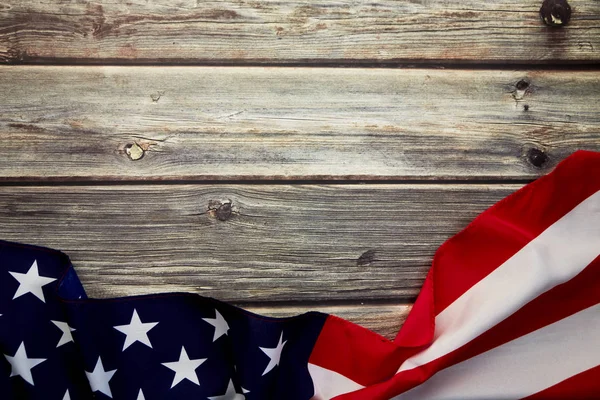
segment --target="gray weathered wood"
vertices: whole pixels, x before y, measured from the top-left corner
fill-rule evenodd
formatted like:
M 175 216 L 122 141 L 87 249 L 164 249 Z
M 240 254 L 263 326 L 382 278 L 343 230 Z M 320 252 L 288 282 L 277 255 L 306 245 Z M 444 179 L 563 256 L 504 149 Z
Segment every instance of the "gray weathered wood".
M 502 0 L 490 1 L 466 0 L 408 1 L 382 0 L 374 2 L 354 1 L 300 1 L 238 0 L 216 1 L 184 0 L 156 0 L 149 2 L 35 0 L 31 1 L 5 0 L 0 5 L 0 62 L 84 62 L 155 63 L 163 62 L 196 63 L 299 63 L 399 62 L 404 63 L 434 62 L 533 63 L 542 64 L 556 62 L 592 62 L 600 60 L 600 2 L 593 0 L 569 0 L 574 12 L 570 24 L 562 29 L 547 28 L 540 20 L 538 12 L 542 0 Z
M 256 306 L 244 307 L 248 310 L 263 315 L 275 317 L 287 317 L 297 315 L 308 311 L 313 310 L 335 315 L 360 325 L 376 332 L 389 339 L 394 339 L 405 320 L 411 308 L 411 304 L 385 304 L 343 305 L 332 306 L 328 305 L 317 305 L 275 307 L 271 306 Z
M 363 180 L 410 179 L 530 179 L 544 173 L 576 149 L 600 150 L 600 76 L 597 72 L 432 70 L 284 68 L 150 67 L 0 67 L 0 137 L 0 180 L 150 180 L 355 179 Z M 532 147 L 547 152 L 550 160 L 539 168 L 533 166 L 526 155 Z
M 0 186 L 0 238 L 60 249 L 69 255 L 89 293 L 96 297 L 118 296 L 171 291 L 189 291 L 231 302 L 310 302 L 387 300 L 400 302 L 414 299 L 430 266 L 432 256 L 441 243 L 465 227 L 477 214 L 516 189 L 517 185 L 412 185 L 365 184 L 359 185 L 115 185 L 99 186 Z

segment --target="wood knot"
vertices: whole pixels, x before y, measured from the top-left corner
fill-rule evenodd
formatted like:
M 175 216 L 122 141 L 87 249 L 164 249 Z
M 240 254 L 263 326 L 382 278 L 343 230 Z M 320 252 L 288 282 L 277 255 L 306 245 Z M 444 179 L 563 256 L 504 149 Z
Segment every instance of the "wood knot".
M 164 91 L 160 90 L 159 91 L 152 93 L 150 96 L 153 103 L 158 103 L 158 102 L 163 95 L 164 95 Z
M 515 85 L 516 89 L 520 91 L 524 91 L 528 89 L 529 85 L 529 83 L 527 80 L 521 79 Z
M 226 221 L 232 217 L 233 211 L 232 203 L 230 200 L 225 202 L 214 200 L 209 200 L 208 211 L 209 215 L 221 221 Z
M 125 147 L 125 151 L 129 158 L 134 161 L 141 159 L 144 156 L 145 152 L 137 143 L 130 143 L 132 144 L 127 144 Z
M 525 95 L 531 92 L 531 85 L 529 80 L 525 79 L 521 79 L 515 83 L 514 86 L 515 88 L 512 93 L 513 97 L 516 101 L 519 101 L 523 99 Z
M 543 22 L 547 25 L 553 27 L 558 27 L 566 25 L 569 21 L 571 17 L 571 8 L 566 0 L 544 0 L 540 9 L 540 16 Z
M 375 259 L 376 254 L 375 250 L 369 250 L 361 254 L 361 255 L 357 260 L 357 265 L 358 267 L 367 266 L 371 265 Z
M 549 158 L 547 154 L 544 151 L 537 148 L 530 148 L 527 153 L 527 157 L 530 163 L 537 168 L 539 168 L 543 166 L 547 162 Z
M 231 203 L 223 203 L 216 211 L 216 216 L 220 221 L 224 221 L 228 220 L 231 216 L 232 214 L 232 210 Z

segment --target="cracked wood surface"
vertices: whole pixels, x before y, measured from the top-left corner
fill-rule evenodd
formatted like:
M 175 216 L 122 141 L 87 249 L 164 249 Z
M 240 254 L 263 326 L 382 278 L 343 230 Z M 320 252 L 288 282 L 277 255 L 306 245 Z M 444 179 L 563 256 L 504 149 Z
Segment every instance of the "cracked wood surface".
M 579 62 L 592 63 L 600 60 L 600 2 L 593 0 L 570 0 L 574 14 L 568 26 L 559 30 L 546 27 L 539 18 L 540 0 L 499 0 L 495 1 L 465 0 L 409 1 L 382 0 L 375 2 L 340 1 L 328 2 L 241 0 L 215 1 L 185 0 L 156 0 L 149 2 L 33 0 L 29 1 L 4 0 L 0 5 L 0 63 L 147 63 L 232 64 L 257 63 L 296 64 L 405 63 L 412 64 L 432 62 L 455 63 L 515 63 L 538 64 Z
M 56 181 L 267 180 L 412 180 L 416 179 L 505 180 L 532 179 L 548 171 L 559 161 L 577 149 L 600 150 L 600 75 L 594 71 L 506 71 L 502 70 L 368 69 L 228 67 L 109 67 L 9 66 L 0 68 L 0 130 L 3 140 L 0 150 L 0 181 Z M 537 150 L 550 157 L 535 166 L 530 151 Z

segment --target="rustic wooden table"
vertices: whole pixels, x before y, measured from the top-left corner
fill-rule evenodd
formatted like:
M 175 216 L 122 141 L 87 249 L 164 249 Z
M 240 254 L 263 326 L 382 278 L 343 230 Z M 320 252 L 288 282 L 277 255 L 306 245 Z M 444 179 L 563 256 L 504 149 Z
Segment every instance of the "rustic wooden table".
M 436 248 L 490 205 L 544 173 L 576 149 L 600 150 L 600 1 L 571 0 L 572 20 L 563 28 L 547 28 L 539 18 L 540 0 L 337 1 L 239 0 L 218 1 L 184 0 L 119 1 L 5 0 L 0 3 L 0 73 L 0 238 L 56 248 L 69 254 L 90 296 L 103 297 L 184 290 L 225 300 L 263 314 L 282 316 L 315 309 L 340 315 L 391 338 L 397 332 L 424 279 Z

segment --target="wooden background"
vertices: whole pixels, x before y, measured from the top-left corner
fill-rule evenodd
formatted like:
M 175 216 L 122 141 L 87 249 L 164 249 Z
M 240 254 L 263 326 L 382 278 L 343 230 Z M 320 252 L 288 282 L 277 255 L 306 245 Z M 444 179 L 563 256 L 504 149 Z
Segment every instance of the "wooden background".
M 600 1 L 572 0 L 572 21 L 563 28 L 547 28 L 539 19 L 540 0 L 456 0 L 306 1 L 278 0 L 176 1 L 0 0 L 0 223 L 0 238 L 56 248 L 69 254 L 90 296 L 104 297 L 184 290 L 225 300 L 263 314 L 283 316 L 314 309 L 337 314 L 393 338 L 419 291 L 435 250 L 489 206 L 539 176 L 576 149 L 600 150 Z

